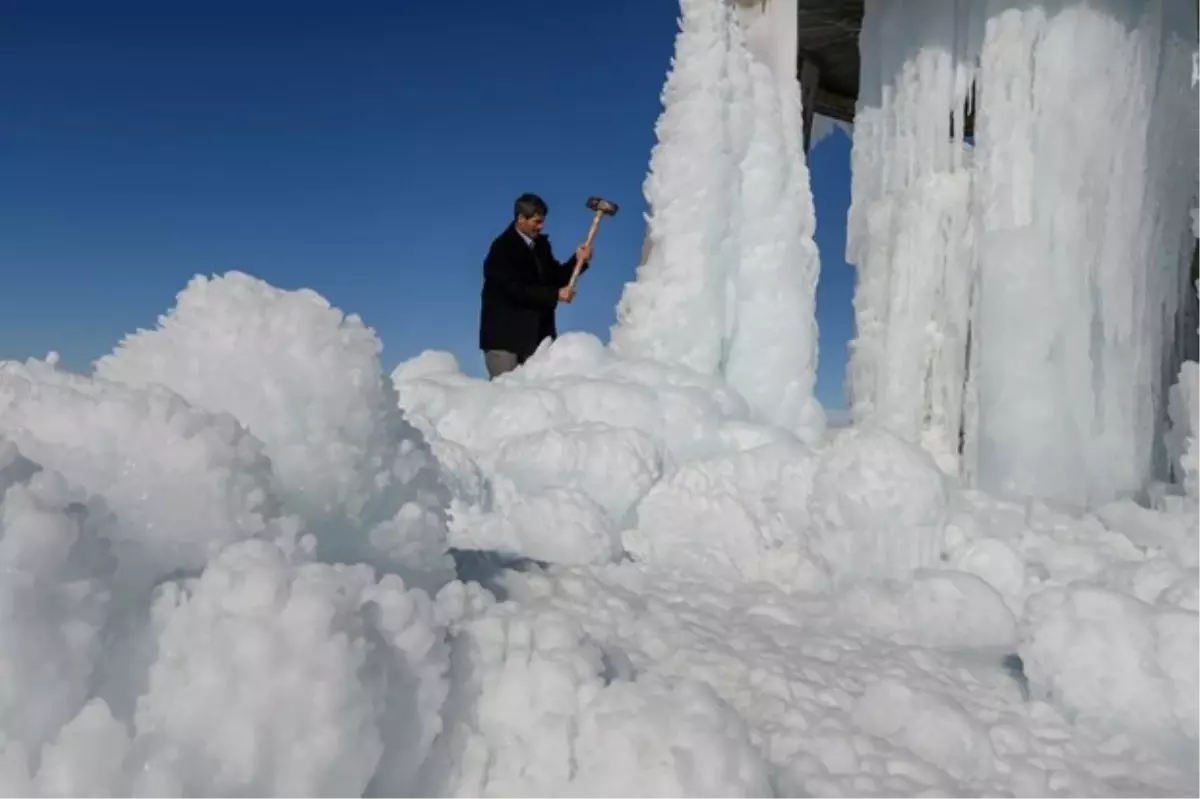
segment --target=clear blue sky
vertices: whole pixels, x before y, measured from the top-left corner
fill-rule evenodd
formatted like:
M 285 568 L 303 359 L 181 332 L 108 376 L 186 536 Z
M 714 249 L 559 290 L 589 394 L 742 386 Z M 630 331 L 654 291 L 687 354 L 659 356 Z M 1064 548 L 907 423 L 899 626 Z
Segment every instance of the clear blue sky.
M 476 339 L 481 260 L 489 241 L 508 223 L 513 197 L 530 189 L 550 203 L 547 229 L 562 258 L 580 241 L 590 220 L 583 201 L 595 193 L 621 203 L 620 215 L 603 223 L 594 262 L 575 303 L 560 312 L 560 330 L 588 330 L 606 340 L 623 284 L 632 278 L 643 236 L 643 183 L 676 28 L 677 4 L 669 0 L 539 3 L 292 0 L 18 0 L 7 4 L 0 36 L 0 309 L 0 358 L 26 358 L 57 349 L 67 367 L 85 372 L 127 332 L 153 325 L 192 275 L 242 270 L 284 287 L 311 287 L 374 327 L 384 343 L 385 368 L 428 348 L 450 349 L 472 374 L 482 372 Z M 847 340 L 851 334 L 853 273 L 843 259 L 849 191 L 849 140 L 839 132 L 815 149 L 811 164 L 822 264 L 818 302 L 821 345 L 818 397 L 827 407 L 840 409 Z

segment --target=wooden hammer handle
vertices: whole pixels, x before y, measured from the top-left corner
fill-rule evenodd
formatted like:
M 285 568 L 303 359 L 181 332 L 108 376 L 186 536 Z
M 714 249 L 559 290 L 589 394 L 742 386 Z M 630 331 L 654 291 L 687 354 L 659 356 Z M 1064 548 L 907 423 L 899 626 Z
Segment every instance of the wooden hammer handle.
M 588 233 L 583 246 L 590 248 L 598 230 L 599 225 L 604 214 L 602 210 L 597 210 L 594 216 Z M 567 287 L 574 291 L 576 282 L 582 270 L 583 264 L 577 260 Z
M 593 242 L 598 230 L 599 225 L 602 219 L 604 214 L 602 210 L 597 210 L 594 215 L 589 231 L 585 240 L 585 246 L 590 247 Z

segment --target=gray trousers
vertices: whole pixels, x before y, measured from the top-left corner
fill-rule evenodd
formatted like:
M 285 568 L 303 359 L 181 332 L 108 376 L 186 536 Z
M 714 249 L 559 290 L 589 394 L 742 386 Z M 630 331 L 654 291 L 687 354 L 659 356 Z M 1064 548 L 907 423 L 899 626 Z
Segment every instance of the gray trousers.
M 490 379 L 494 379 L 499 376 L 515 369 L 523 361 L 514 353 L 501 350 L 486 350 L 484 354 L 485 365 Z

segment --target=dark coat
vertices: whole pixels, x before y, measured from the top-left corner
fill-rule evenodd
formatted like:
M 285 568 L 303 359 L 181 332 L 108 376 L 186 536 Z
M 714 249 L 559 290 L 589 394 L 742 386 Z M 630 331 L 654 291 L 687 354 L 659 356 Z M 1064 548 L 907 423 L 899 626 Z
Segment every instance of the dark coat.
M 575 265 L 574 253 L 566 262 L 559 263 L 554 257 L 549 238 L 543 235 L 535 239 L 533 248 L 528 245 L 511 223 L 492 243 L 484 262 L 484 279 L 481 297 L 479 345 L 482 350 L 501 350 L 515 353 L 521 362 L 532 355 L 543 339 L 557 337 L 555 317 L 559 289 L 567 285 Z

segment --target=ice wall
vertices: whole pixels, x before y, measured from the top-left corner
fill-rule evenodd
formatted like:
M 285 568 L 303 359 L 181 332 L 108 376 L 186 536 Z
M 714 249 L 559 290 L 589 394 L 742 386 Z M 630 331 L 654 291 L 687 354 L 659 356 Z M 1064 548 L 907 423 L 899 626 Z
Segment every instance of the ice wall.
M 646 194 L 650 207 L 647 244 L 636 281 L 627 286 L 612 334 L 613 349 L 723 376 L 763 420 L 809 436 L 824 428 L 823 412 L 812 397 L 818 348 L 814 307 L 819 258 L 812 236 L 816 221 L 803 151 L 801 97 L 795 75 L 796 1 L 684 0 L 675 61 L 667 82 Z
M 852 200 L 847 256 L 860 269 L 849 381 L 855 421 L 877 423 L 922 444 L 986 489 L 1088 504 L 1139 492 L 1165 465 L 1159 445 L 1165 413 L 1165 375 L 1173 373 L 1175 313 L 1191 253 L 1186 222 L 1196 191 L 1196 105 L 1189 86 L 1190 58 L 1195 45 L 1195 8 L 1188 4 L 1123 0 L 1022 2 L 1018 0 L 917 0 L 900 4 L 867 0 L 861 41 L 862 81 L 854 135 Z M 962 140 L 965 108 L 975 104 L 974 149 Z

